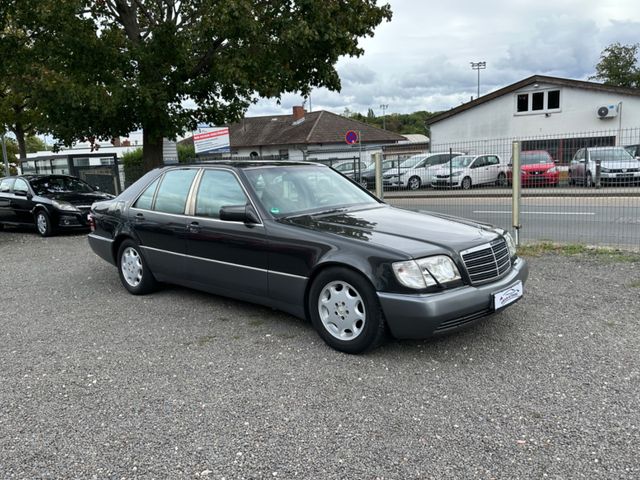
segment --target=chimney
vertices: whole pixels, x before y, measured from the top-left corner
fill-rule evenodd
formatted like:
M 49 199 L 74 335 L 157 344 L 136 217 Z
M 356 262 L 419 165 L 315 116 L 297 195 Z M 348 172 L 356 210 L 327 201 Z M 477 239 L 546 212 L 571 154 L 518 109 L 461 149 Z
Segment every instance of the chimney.
M 301 119 L 305 117 L 306 111 L 303 106 L 293 106 L 293 120 L 296 121 Z

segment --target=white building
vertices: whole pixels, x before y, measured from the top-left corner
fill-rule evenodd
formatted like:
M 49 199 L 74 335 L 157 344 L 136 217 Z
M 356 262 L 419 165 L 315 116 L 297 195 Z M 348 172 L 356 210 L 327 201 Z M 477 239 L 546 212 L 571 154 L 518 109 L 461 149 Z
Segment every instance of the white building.
M 497 153 L 504 157 L 509 157 L 511 140 L 523 140 L 522 150 L 544 149 L 549 151 L 555 159 L 561 162 L 568 162 L 578 148 L 596 145 L 622 145 L 640 143 L 640 90 L 604 85 L 599 83 L 536 75 L 503 88 L 430 118 L 427 123 L 430 127 L 432 151 L 460 147 L 471 153 Z

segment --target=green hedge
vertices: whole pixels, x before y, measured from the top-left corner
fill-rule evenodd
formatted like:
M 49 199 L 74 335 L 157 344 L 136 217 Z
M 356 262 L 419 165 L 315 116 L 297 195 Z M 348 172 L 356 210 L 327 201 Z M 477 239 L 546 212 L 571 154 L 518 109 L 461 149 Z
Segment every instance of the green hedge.
M 124 171 L 125 183 L 125 189 L 143 176 L 145 172 L 143 166 L 143 152 L 142 148 L 138 148 L 138 149 L 130 151 L 124 154 L 122 158 L 122 162 Z

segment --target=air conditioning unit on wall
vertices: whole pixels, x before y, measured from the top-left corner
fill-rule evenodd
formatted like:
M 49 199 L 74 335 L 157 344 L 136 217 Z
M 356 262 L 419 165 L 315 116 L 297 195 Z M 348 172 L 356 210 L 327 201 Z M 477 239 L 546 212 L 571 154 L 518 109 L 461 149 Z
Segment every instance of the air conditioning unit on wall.
M 596 113 L 599 119 L 615 118 L 618 114 L 618 104 L 612 105 L 603 105 L 598 107 Z

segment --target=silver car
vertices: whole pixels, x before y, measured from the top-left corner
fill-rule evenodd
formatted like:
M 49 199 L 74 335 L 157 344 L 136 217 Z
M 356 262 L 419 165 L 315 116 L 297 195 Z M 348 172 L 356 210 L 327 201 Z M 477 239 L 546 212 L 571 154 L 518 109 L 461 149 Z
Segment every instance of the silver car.
M 569 166 L 569 182 L 571 185 L 578 184 L 590 187 L 595 186 L 597 164 L 600 163 L 600 180 L 602 184 L 607 183 L 628 184 L 640 183 L 640 162 L 631 156 L 624 147 L 593 147 L 591 148 L 584 148 L 577 151 Z

